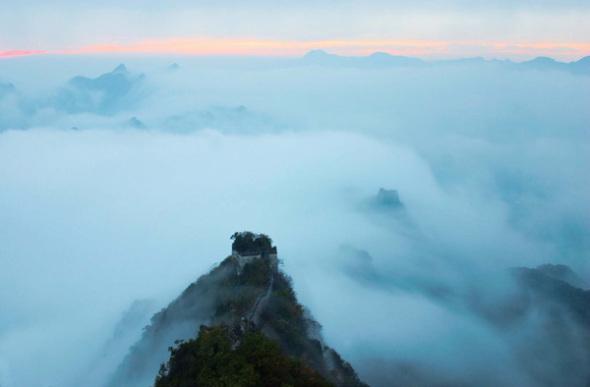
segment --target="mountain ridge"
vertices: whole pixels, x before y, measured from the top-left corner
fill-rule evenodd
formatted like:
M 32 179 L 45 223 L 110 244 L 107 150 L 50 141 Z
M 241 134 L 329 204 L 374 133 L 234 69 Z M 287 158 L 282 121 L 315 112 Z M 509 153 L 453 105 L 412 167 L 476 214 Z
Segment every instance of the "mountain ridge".
M 358 377 L 351 365 L 343 360 L 337 352 L 323 342 L 320 325 L 298 301 L 292 286 L 292 279 L 279 269 L 276 249 L 267 235 L 245 232 L 233 234 L 232 254 L 209 272 L 187 287 L 182 294 L 154 316 L 150 325 L 146 327 L 142 338 L 133 346 L 109 383 L 109 387 L 126 387 L 145 384 L 153 381 L 162 363 L 168 359 L 168 353 L 173 343 L 182 344 L 182 340 L 198 339 L 201 334 L 216 328 L 222 328 L 230 332 L 240 332 L 232 342 L 232 346 L 239 347 L 238 341 L 250 332 L 261 332 L 270 340 L 276 342 L 285 355 L 301 361 L 304 367 L 308 367 L 336 386 L 367 386 Z
M 374 52 L 366 56 L 343 56 L 336 54 L 329 53 L 320 49 L 310 51 L 302 57 L 297 60 L 300 64 L 333 67 L 378 68 L 401 67 L 419 67 L 440 66 L 456 64 L 497 65 L 511 68 L 544 71 L 560 70 L 580 75 L 590 75 L 590 56 L 583 57 L 576 61 L 568 62 L 560 62 L 552 58 L 541 56 L 528 60 L 520 62 L 516 62 L 509 60 L 503 60 L 495 59 L 487 60 L 481 57 L 469 57 L 456 59 L 427 61 L 418 58 L 400 55 L 393 55 L 386 52 Z

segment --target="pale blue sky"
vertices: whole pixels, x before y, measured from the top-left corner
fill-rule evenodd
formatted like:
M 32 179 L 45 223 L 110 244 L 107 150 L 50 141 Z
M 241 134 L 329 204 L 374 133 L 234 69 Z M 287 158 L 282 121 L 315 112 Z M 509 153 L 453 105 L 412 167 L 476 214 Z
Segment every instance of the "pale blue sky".
M 0 51 L 23 50 L 76 50 L 98 45 L 136 46 L 152 39 L 165 46 L 170 39 L 243 40 L 285 42 L 348 41 L 447 42 L 446 50 L 437 52 L 415 50 L 414 46 L 400 51 L 377 45 L 375 50 L 437 58 L 475 56 L 508 58 L 517 60 L 538 56 L 550 56 L 564 61 L 577 59 L 590 53 L 590 2 L 577 0 L 563 1 L 509 1 L 477 2 L 461 0 L 447 1 L 417 1 L 411 2 L 374 0 L 360 1 L 291 1 L 279 2 L 260 0 L 247 2 L 231 1 L 214 2 L 206 1 L 179 1 L 166 3 L 154 0 L 106 1 L 93 0 L 72 2 L 63 0 L 33 1 L 3 0 L 0 16 Z M 342 53 L 362 53 L 370 51 L 370 46 L 360 50 L 357 46 L 357 52 L 351 49 Z M 288 51 L 293 55 L 299 55 L 300 51 Z

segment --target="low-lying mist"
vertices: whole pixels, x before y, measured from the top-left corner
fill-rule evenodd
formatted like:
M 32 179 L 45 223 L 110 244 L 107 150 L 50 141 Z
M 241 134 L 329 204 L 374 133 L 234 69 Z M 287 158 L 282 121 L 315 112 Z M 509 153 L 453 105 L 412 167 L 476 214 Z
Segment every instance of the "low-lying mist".
M 308 65 L 298 60 L 78 57 L 19 58 L 3 61 L 0 73 L 0 386 L 102 386 L 155 312 L 172 300 L 189 284 L 230 253 L 230 236 L 236 231 L 250 230 L 271 235 L 301 301 L 323 325 L 326 342 L 341 353 L 370 385 L 536 385 L 540 383 L 574 385 L 584 378 L 589 353 L 582 345 L 586 332 L 565 314 L 559 343 L 548 333 L 542 311 L 532 309 L 516 318 L 498 317 L 517 286 L 507 269 L 552 263 L 569 265 L 583 280 L 590 281 L 589 129 L 590 77 L 557 71 L 516 70 L 491 63 L 372 69 Z

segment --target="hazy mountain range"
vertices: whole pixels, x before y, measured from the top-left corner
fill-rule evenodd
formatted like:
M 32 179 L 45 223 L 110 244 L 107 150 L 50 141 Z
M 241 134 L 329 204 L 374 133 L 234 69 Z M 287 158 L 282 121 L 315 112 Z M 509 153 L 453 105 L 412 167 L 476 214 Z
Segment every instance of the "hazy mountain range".
M 0 77 L 0 106 L 4 105 L 11 112 L 0 117 L 0 130 L 11 129 L 24 129 L 41 124 L 47 124 L 46 120 L 64 114 L 72 115 L 91 114 L 102 116 L 108 119 L 141 108 L 143 100 L 148 99 L 155 94 L 148 75 L 131 71 L 121 63 L 113 70 L 93 78 L 82 76 L 73 77 L 64 85 L 43 97 L 22 94 L 16 85 Z M 365 57 L 349 57 L 329 54 L 321 50 L 313 50 L 301 58 L 282 61 L 274 64 L 274 68 L 285 70 L 302 67 L 315 66 L 331 68 L 351 68 L 368 70 L 387 69 L 432 69 L 448 67 L 460 69 L 465 66 L 471 68 L 515 70 L 522 71 L 562 71 L 577 75 L 590 75 L 590 56 L 571 63 L 558 62 L 550 58 L 542 57 L 519 63 L 509 61 L 487 60 L 476 58 L 426 62 L 420 59 L 377 52 Z M 127 128 L 144 129 L 163 127 L 167 131 L 178 133 L 188 133 L 198 130 L 215 127 L 226 132 L 252 133 L 261 131 L 272 132 L 290 129 L 292 123 L 282 122 L 274 117 L 272 112 L 253 111 L 241 104 L 237 106 L 225 106 L 221 105 L 172 111 L 167 115 L 148 122 L 141 117 L 131 115 L 123 122 Z M 184 70 L 175 62 L 174 64 L 160 70 L 159 76 L 168 73 L 173 74 Z M 122 121 L 108 122 L 107 126 L 121 126 Z M 71 128 L 84 129 L 83 124 L 75 123 Z M 46 114 L 52 110 L 56 113 L 51 115 Z
M 313 50 L 300 59 L 299 63 L 306 65 L 313 65 L 341 67 L 352 67 L 370 69 L 401 67 L 440 66 L 448 65 L 449 66 L 466 64 L 484 66 L 502 66 L 515 69 L 548 71 L 559 70 L 581 75 L 590 75 L 590 56 L 585 57 L 573 62 L 567 63 L 559 62 L 551 58 L 545 57 L 538 57 L 534 59 L 518 63 L 508 60 L 501 61 L 496 59 L 486 60 L 480 57 L 449 60 L 426 61 L 416 58 L 405 56 L 393 55 L 383 52 L 376 52 L 368 56 L 342 56 L 334 54 L 329 54 L 322 50 Z

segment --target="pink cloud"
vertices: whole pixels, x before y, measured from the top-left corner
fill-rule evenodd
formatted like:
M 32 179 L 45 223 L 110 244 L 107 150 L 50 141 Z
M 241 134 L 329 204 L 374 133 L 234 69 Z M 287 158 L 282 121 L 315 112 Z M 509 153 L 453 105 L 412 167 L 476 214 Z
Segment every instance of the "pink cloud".
M 497 57 L 532 58 L 542 55 L 551 56 L 558 60 L 574 60 L 590 54 L 590 43 L 515 43 L 471 41 L 421 41 L 353 40 L 295 41 L 282 41 L 251 39 L 182 38 L 175 39 L 155 39 L 142 41 L 127 45 L 108 43 L 72 49 L 65 49 L 54 51 L 41 50 L 37 51 L 27 50 L 0 51 L 0 58 L 49 53 L 73 54 L 96 53 L 146 53 L 161 54 L 168 53 L 192 55 L 248 55 L 271 56 L 300 56 L 313 49 L 322 49 L 332 53 L 343 55 L 367 55 L 377 51 L 387 52 L 394 55 L 405 55 L 435 59 L 444 59 L 474 56 Z
M 32 55 L 43 54 L 49 52 L 45 50 L 12 50 L 10 51 L 0 51 L 0 58 L 15 57 L 19 56 Z

